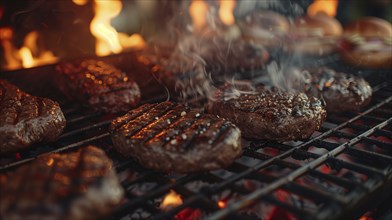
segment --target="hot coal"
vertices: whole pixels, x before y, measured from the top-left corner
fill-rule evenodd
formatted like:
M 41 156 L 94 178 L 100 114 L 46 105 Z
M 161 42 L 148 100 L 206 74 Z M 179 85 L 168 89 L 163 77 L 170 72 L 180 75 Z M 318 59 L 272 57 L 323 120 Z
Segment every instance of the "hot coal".
M 14 85 L 9 83 L 4 80 L 0 80 L 0 154 L 6 154 L 24 150 L 34 144 L 40 142 L 48 142 L 55 141 L 61 134 L 66 124 L 66 121 L 58 103 L 46 98 L 36 97 L 28 94 L 22 91 Z
M 201 110 L 188 108 L 181 104 L 169 102 L 164 102 L 157 104 L 146 104 L 136 109 L 130 111 L 125 115 L 114 120 L 110 127 L 112 139 L 115 149 L 125 157 L 135 157 L 144 167 L 166 172 L 177 172 L 182 173 L 216 169 L 228 166 L 233 162 L 233 160 L 240 156 L 242 151 L 240 141 L 241 134 L 239 129 L 230 122 L 224 119 L 205 113 Z
M 296 72 L 291 72 L 298 80 L 291 80 L 292 88 L 305 93 L 310 96 L 318 97 L 324 99 L 326 103 L 326 109 L 330 112 L 353 111 L 358 111 L 363 107 L 370 103 L 372 93 L 372 89 L 367 81 L 361 77 L 350 74 L 335 71 L 328 68 L 313 68 L 311 69 L 293 70 Z
M 323 102 L 316 98 L 308 97 L 303 93 L 290 93 L 276 89 L 269 89 L 264 86 L 258 86 L 252 90 L 239 92 L 240 87 L 234 88 L 233 85 L 226 84 L 219 89 L 215 94 L 214 98 L 210 103 L 210 113 L 226 118 L 231 121 L 239 127 L 244 137 L 252 139 L 263 139 L 281 141 L 286 141 L 304 139 L 309 138 L 315 130 L 319 129 L 326 117 L 326 112 L 323 105 Z
M 57 66 L 58 73 L 55 78 L 55 83 L 63 94 L 69 99 L 78 101 L 82 104 L 87 105 L 95 110 L 112 113 L 114 113 L 126 111 L 135 106 L 136 106 L 140 99 L 141 94 L 138 85 L 123 72 L 111 65 L 102 61 L 90 60 L 63 63 Z
M 7 175 L 3 175 L 1 179 L 0 215 L 2 219 L 71 219 L 75 220 L 80 219 L 96 219 L 109 213 L 115 205 L 118 205 L 123 195 L 123 190 L 112 167 L 112 162 L 101 149 L 92 146 L 88 146 L 80 149 L 76 152 L 61 154 L 50 154 L 40 157 L 29 164 L 21 167 L 14 172 Z

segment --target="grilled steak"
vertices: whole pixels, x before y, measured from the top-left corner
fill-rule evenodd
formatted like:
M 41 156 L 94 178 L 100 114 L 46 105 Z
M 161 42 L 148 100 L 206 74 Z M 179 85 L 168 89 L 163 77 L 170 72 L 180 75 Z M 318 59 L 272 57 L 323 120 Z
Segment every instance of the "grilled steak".
M 166 172 L 177 172 L 182 173 L 216 169 L 230 165 L 234 159 L 240 156 L 242 151 L 240 143 L 240 130 L 230 122 L 221 118 L 205 113 L 202 110 L 190 109 L 180 104 L 169 102 L 165 102 L 158 104 L 146 104 L 129 112 L 113 121 L 110 127 L 111 135 L 114 146 L 117 151 L 126 157 L 135 157 L 144 167 Z
M 62 132 L 66 124 L 66 121 L 58 103 L 46 98 L 36 97 L 23 92 L 15 86 L 3 80 L 0 80 L 0 155 L 16 152 L 25 149 L 38 142 L 48 142 L 56 140 Z
M 326 116 L 326 113 L 323 107 L 323 103 L 316 98 L 309 98 L 303 93 L 292 94 L 275 89 L 269 89 L 263 86 L 259 86 L 251 90 L 241 92 L 232 85 L 226 84 L 216 92 L 213 101 L 210 102 L 209 107 L 211 113 L 225 118 L 231 121 L 239 127 L 244 137 L 252 139 L 264 139 L 280 141 L 287 141 L 309 138 L 315 130 L 319 129 Z
M 140 99 L 141 94 L 138 85 L 132 80 L 127 77 L 127 75 L 111 65 L 101 61 L 91 60 L 86 60 L 81 62 L 63 63 L 57 66 L 58 74 L 56 74 L 55 82 L 62 93 L 71 100 L 76 100 L 91 107 L 96 110 L 106 112 L 115 113 L 128 110 L 136 105 Z
M 369 84 L 362 78 L 353 75 L 335 71 L 327 68 L 313 68 L 315 69 L 296 70 L 292 70 L 288 76 L 297 78 L 297 80 L 288 80 L 292 85 L 292 87 L 309 95 L 325 99 L 326 104 L 326 108 L 329 112 L 352 111 L 357 111 L 368 104 L 371 100 L 372 90 Z
M 123 190 L 112 168 L 112 163 L 101 149 L 92 146 L 88 146 L 77 151 L 64 154 L 49 154 L 38 158 L 30 164 L 21 167 L 14 172 L 2 177 L 0 192 L 1 190 L 0 203 L 0 213 L 1 219 L 53 219 L 66 220 L 70 219 L 74 220 L 97 219 L 99 216 L 107 214 L 113 207 L 119 203 L 123 195 Z

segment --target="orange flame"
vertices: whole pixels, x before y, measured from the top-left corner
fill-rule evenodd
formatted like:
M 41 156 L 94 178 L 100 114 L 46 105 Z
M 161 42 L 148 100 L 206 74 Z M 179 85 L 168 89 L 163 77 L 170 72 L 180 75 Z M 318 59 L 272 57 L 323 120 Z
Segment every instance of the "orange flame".
M 103 1 L 95 0 L 94 9 L 95 15 L 93 19 L 90 24 L 90 30 L 92 34 L 96 37 L 96 54 L 99 56 L 103 56 L 108 55 L 112 53 L 120 53 L 122 50 L 118 37 L 117 31 L 111 26 L 110 21 L 120 13 L 122 8 L 122 4 L 121 1 Z
M 140 34 L 134 34 L 130 36 L 129 36 L 126 34 L 122 33 L 118 33 L 120 44 L 125 48 L 143 48 L 145 45 L 146 44 L 143 38 Z
M 40 50 L 38 46 L 38 40 L 39 36 L 38 32 L 34 31 L 27 34 L 24 40 L 24 44 L 19 50 L 14 46 L 12 42 L 13 37 L 13 33 L 12 29 L 8 28 L 0 28 L 0 39 L 4 52 L 4 56 L 6 64 L 5 69 L 15 69 L 23 67 L 28 68 L 35 66 L 52 63 L 56 62 L 58 58 L 50 51 Z
M 88 1 L 89 0 L 72 0 L 74 4 L 81 6 L 86 4 Z
M 235 8 L 236 2 L 235 0 L 222 0 L 220 1 L 219 16 L 222 22 L 226 25 L 233 25 L 235 22 L 234 14 L 233 13 Z
M 101 56 L 105 56 L 114 53 L 116 54 L 121 52 L 127 48 L 142 48 L 145 46 L 145 42 L 141 35 L 135 34 L 130 36 L 124 33 L 119 33 L 110 23 L 112 19 L 119 15 L 122 9 L 122 5 L 121 1 L 109 1 L 95 0 L 94 8 L 95 14 L 93 19 L 90 24 L 90 30 L 92 34 L 96 37 L 96 45 L 95 49 L 96 55 Z
M 22 64 L 24 68 L 28 68 L 33 66 L 34 65 L 34 61 L 32 53 L 30 49 L 26 47 L 22 47 L 19 51 L 22 61 Z
M 338 4 L 338 0 L 314 0 L 314 2 L 308 7 L 307 14 L 310 16 L 314 16 L 319 13 L 324 13 L 329 16 L 331 17 L 335 17 L 336 15 Z
M 193 0 L 190 6 L 189 7 L 189 13 L 192 19 L 192 21 L 193 27 L 195 31 L 199 31 L 203 29 L 206 25 L 207 21 L 207 13 L 209 9 L 208 4 L 203 0 Z
M 168 209 L 181 205 L 183 201 L 182 200 L 181 196 L 174 191 L 175 190 L 170 190 L 170 191 L 164 198 L 161 204 L 160 203 L 160 208 L 166 210 L 164 209 Z

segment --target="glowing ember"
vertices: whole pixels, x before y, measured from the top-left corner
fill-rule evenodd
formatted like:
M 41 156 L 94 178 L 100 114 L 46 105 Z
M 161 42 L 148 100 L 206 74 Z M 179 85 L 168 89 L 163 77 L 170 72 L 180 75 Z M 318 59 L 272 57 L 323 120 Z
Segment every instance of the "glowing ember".
M 81 6 L 86 4 L 88 1 L 89 0 L 72 0 L 74 4 L 75 3 L 77 5 Z
M 220 3 L 219 16 L 222 22 L 227 25 L 233 25 L 235 22 L 234 14 L 233 14 L 235 7 L 236 3 L 235 0 L 221 0 Z
M 112 19 L 118 15 L 121 11 L 122 5 L 121 1 L 103 1 L 95 0 L 94 8 L 95 16 L 92 21 L 90 25 L 90 30 L 92 34 L 96 37 L 96 54 L 99 56 L 103 56 L 108 55 L 112 53 L 120 53 L 122 50 L 119 40 L 117 31 L 112 27 L 110 23 Z
M 313 16 L 319 13 L 324 13 L 329 16 L 331 17 L 335 17 L 338 5 L 338 0 L 314 0 L 314 1 L 308 8 L 307 13 L 309 16 Z
M 181 196 L 174 191 L 172 190 L 170 190 L 170 191 L 165 197 L 160 205 L 160 208 L 164 210 L 165 210 L 178 206 L 182 204 L 182 201 Z
M 193 0 L 189 8 L 189 13 L 192 19 L 192 21 L 193 27 L 195 31 L 199 31 L 203 29 L 206 25 L 207 21 L 207 13 L 209 9 L 208 5 L 205 1 L 201 0 Z
M 55 159 L 51 158 L 47 161 L 46 165 L 47 163 L 48 166 L 52 166 L 54 162 L 54 160 Z
M 221 200 L 219 202 L 218 200 L 218 204 L 217 202 L 219 208 L 225 208 L 227 204 L 225 201 Z

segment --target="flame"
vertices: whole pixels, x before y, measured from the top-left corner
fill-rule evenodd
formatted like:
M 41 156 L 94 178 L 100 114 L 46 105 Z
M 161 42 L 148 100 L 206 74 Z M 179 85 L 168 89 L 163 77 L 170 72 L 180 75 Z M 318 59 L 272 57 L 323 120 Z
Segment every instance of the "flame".
M 24 68 L 28 68 L 33 66 L 34 65 L 34 61 L 33 56 L 30 49 L 26 47 L 22 47 L 19 51 L 22 61 L 22 65 Z
M 233 25 L 235 22 L 234 14 L 233 13 L 235 8 L 236 2 L 235 0 L 222 0 L 220 1 L 219 16 L 221 21 L 226 25 Z
M 86 4 L 88 1 L 89 0 L 72 0 L 74 4 L 81 6 Z
M 207 21 L 207 13 L 209 9 L 208 4 L 203 0 L 193 0 L 190 6 L 189 7 L 189 13 L 192 19 L 192 21 L 193 27 L 195 31 L 199 31 L 203 29 L 206 25 Z
M 122 33 L 118 33 L 120 44 L 125 48 L 141 48 L 145 47 L 145 43 L 146 44 L 143 38 L 140 34 L 133 34 L 130 36 L 129 36 L 126 34 Z
M 122 50 L 119 40 L 118 34 L 116 30 L 112 27 L 110 23 L 111 19 L 117 16 L 121 12 L 122 6 L 121 1 L 106 1 L 94 0 L 94 9 L 95 15 L 90 25 L 90 30 L 92 34 L 96 37 L 96 54 L 99 56 L 103 56 L 108 55 L 111 53 L 120 53 Z
M 335 17 L 336 15 L 338 4 L 338 0 L 314 0 L 314 2 L 308 7 L 307 14 L 310 16 L 314 16 L 319 13 L 324 13 L 329 16 L 331 17 Z
M 40 50 L 38 43 L 39 33 L 35 31 L 28 33 L 25 38 L 23 46 L 19 50 L 14 46 L 12 41 L 13 39 L 13 33 L 12 29 L 8 28 L 0 28 L 0 39 L 4 52 L 4 56 L 6 64 L 5 69 L 15 69 L 23 67 L 28 68 L 39 65 L 47 64 L 56 62 L 58 58 L 50 51 Z
M 160 203 L 160 208 L 162 209 L 166 209 L 178 206 L 182 204 L 182 200 L 181 196 L 174 191 L 172 190 L 170 190 L 170 191 L 164 198 L 161 204 Z
M 121 1 L 110 1 L 94 0 L 94 7 L 95 15 L 93 19 L 90 24 L 90 30 L 92 34 L 96 37 L 96 46 L 95 48 L 97 56 L 105 56 L 114 53 L 116 54 L 121 52 L 127 48 L 142 48 L 145 46 L 145 42 L 142 36 L 138 34 L 134 34 L 130 36 L 124 33 L 118 32 L 110 23 L 112 19 L 119 15 L 122 9 L 122 5 Z

